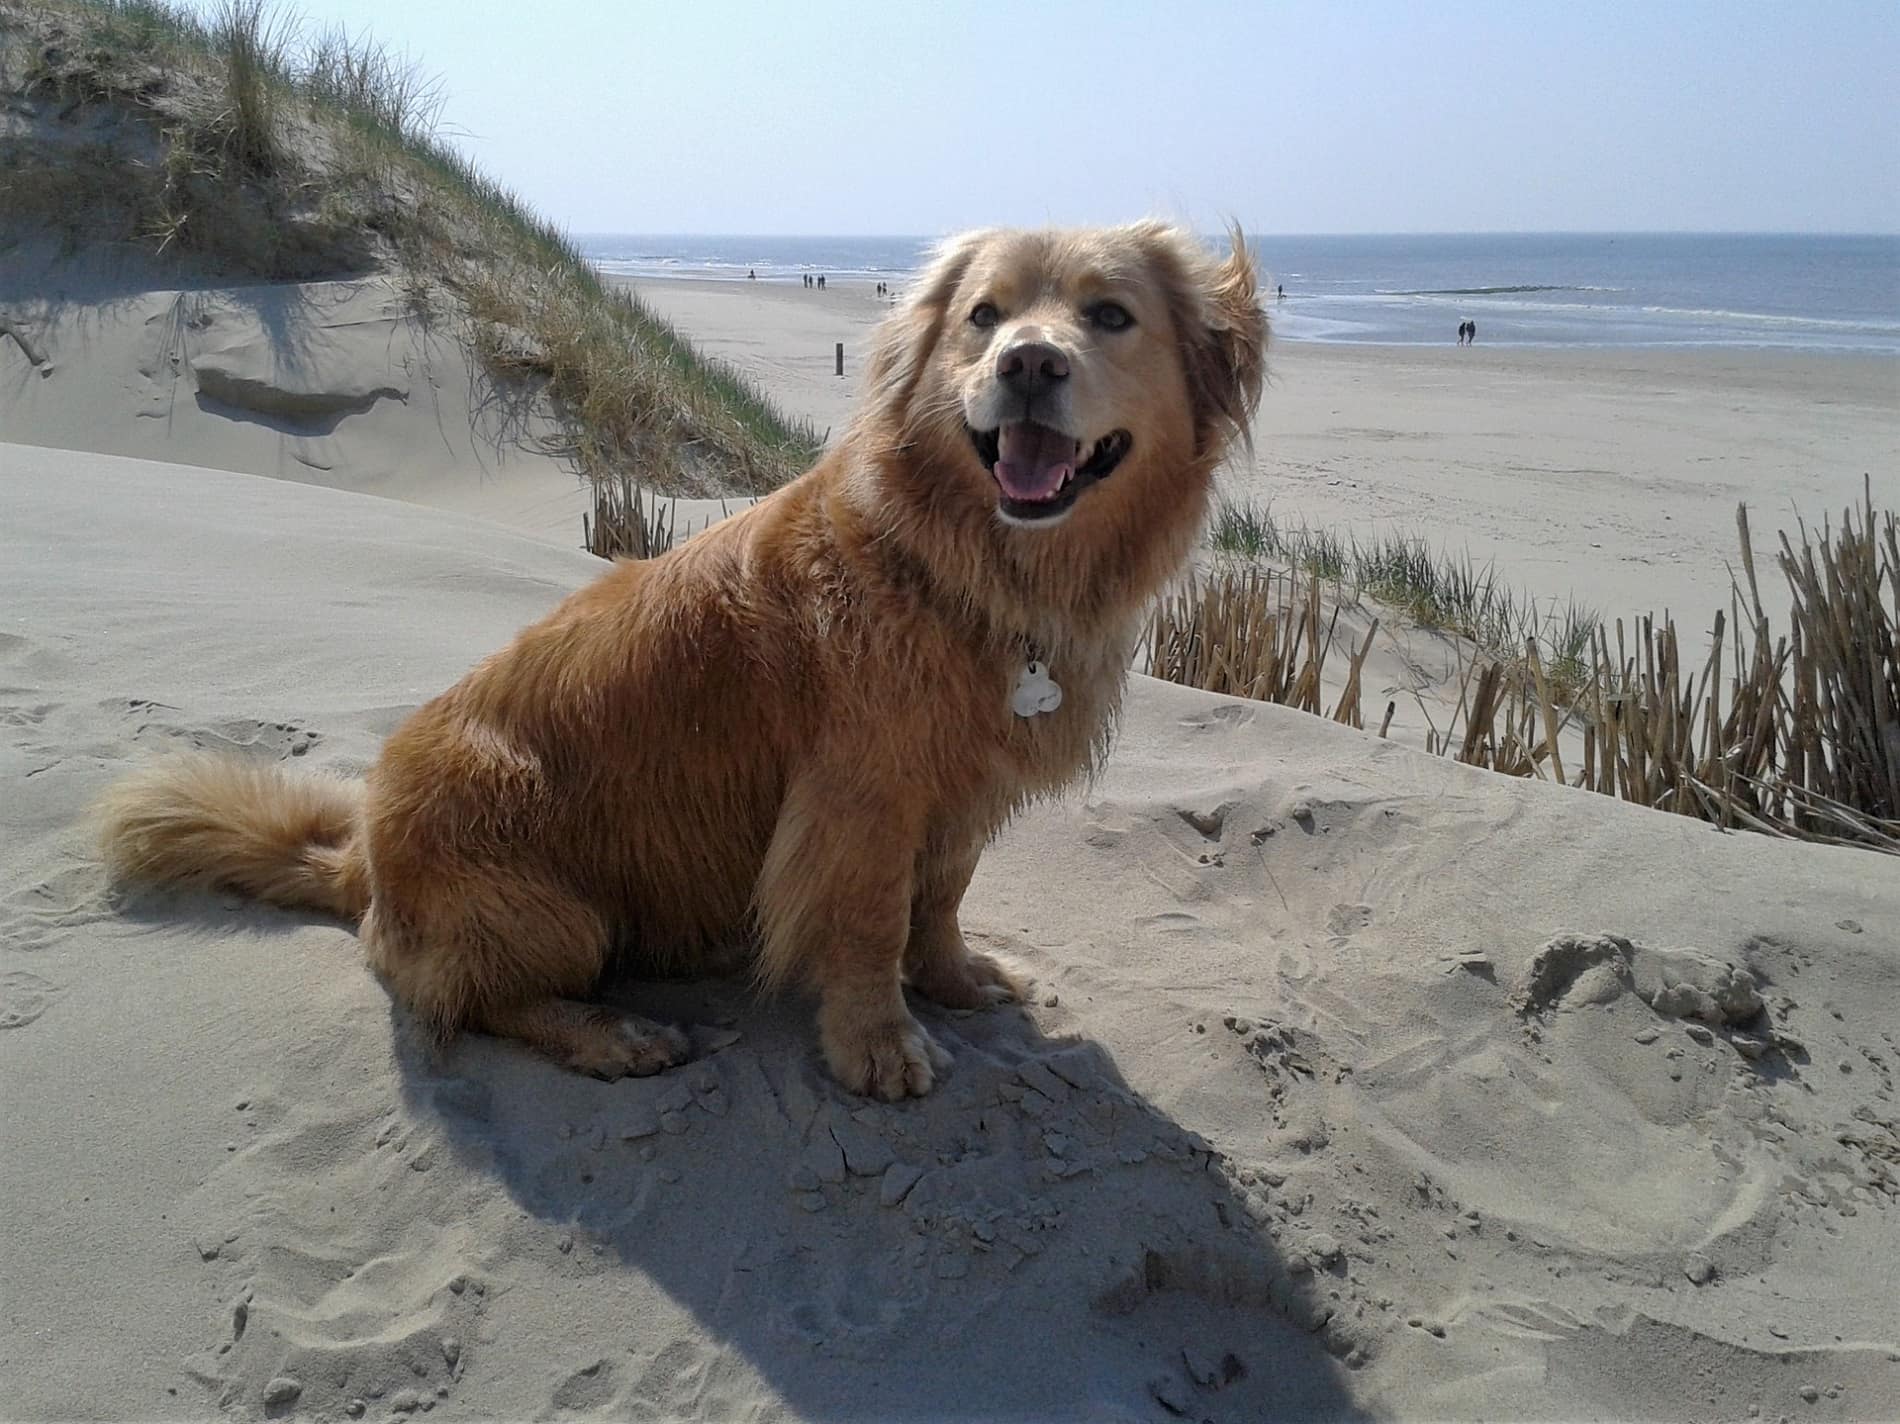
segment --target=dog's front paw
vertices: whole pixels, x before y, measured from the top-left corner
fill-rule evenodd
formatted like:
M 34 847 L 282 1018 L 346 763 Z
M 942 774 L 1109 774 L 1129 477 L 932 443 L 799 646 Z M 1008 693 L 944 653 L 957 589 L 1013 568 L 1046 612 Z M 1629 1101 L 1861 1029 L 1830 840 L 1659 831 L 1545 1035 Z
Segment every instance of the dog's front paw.
M 949 1065 L 950 1055 L 934 1042 L 923 1026 L 907 1015 L 898 1018 L 856 1023 L 826 1023 L 822 1035 L 823 1048 L 832 1073 L 848 1090 L 888 1101 L 927 1094 L 934 1084 L 936 1072 Z
M 958 947 L 956 951 L 932 956 L 917 966 L 911 976 L 912 987 L 922 996 L 943 1007 L 955 1009 L 978 1009 L 1024 1000 L 1029 986 L 1028 980 L 989 954 Z

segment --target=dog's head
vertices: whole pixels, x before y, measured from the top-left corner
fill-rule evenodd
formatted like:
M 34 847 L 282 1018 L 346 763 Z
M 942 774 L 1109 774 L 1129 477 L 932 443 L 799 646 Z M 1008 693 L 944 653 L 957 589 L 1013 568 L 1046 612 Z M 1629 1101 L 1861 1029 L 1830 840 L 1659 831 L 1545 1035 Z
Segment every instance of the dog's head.
M 1237 231 L 1225 261 L 1217 259 L 1189 234 L 1159 222 L 1099 230 L 975 232 L 945 243 L 904 307 L 883 327 L 869 372 L 871 409 L 896 426 L 908 450 L 925 456 L 932 505 L 982 510 L 1002 525 L 1026 531 L 1048 531 L 1079 511 L 1149 508 L 1173 490 L 1200 519 L 1207 477 L 1233 437 L 1244 433 L 1260 394 L 1266 333 L 1253 267 Z

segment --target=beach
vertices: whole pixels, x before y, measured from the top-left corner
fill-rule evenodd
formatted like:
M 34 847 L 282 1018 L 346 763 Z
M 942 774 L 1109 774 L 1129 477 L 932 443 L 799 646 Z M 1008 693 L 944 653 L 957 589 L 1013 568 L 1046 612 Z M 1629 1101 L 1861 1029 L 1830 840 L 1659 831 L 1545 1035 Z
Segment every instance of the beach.
M 1078 76 L 1060 116 L 1015 91 L 982 130 L 923 121 L 956 107 L 997 47 L 947 11 L 887 7 L 873 23 L 384 7 L 382 40 L 268 7 L 0 0 L 0 1421 L 647 1421 L 648 1424 L 1263 1424 L 1264 1420 L 1900 1420 L 1900 244 L 1878 205 L 1817 205 L 1765 139 L 1797 137 L 1815 190 L 1874 193 L 1875 53 L 1842 18 L 1525 26 L 1509 64 L 1468 64 L 1520 26 L 1012 11 L 1010 43 Z M 1090 754 L 1099 763 L 1012 813 L 969 877 L 957 931 L 1020 978 L 1018 1002 L 952 1010 L 913 989 L 955 948 L 937 919 L 955 827 L 972 824 L 933 785 L 1031 775 L 1115 665 L 1065 634 L 1116 605 L 1083 578 L 1039 608 L 979 596 L 1099 533 L 1136 558 L 1129 509 L 999 532 L 1004 558 L 927 478 L 995 495 L 977 465 L 906 472 L 918 509 L 890 513 L 862 466 L 810 505 L 758 509 L 717 548 L 689 541 L 797 476 L 816 445 L 844 451 L 879 323 L 916 277 L 922 240 L 717 235 L 821 213 L 860 232 L 1178 202 L 1323 233 L 1254 237 L 1272 317 L 1268 384 L 1218 484 L 1288 538 L 1411 541 L 1555 615 L 1669 611 L 1686 665 L 1492 717 L 1488 699 L 1578 674 L 1515 656 L 1412 565 L 1372 587 L 1306 577 L 1299 615 L 1181 610 L 1241 559 L 1253 595 L 1289 587 L 1285 542 L 1212 537 L 1189 555 Z M 102 802 L 166 758 L 215 755 L 236 784 L 314 777 L 305 811 L 262 801 L 229 811 L 272 848 L 262 880 L 152 884 L 102 862 Z M 779 916 L 862 970 L 822 1025 L 812 987 L 760 988 L 759 925 L 696 957 L 662 931 L 707 876 L 764 863 L 768 892 L 830 860 L 838 905 Z M 946 1056 L 921 1098 L 856 1096 L 829 1069 L 824 1043 L 896 991 Z M 1738 573 L 1736 505 L 1747 504 L 1768 636 L 1723 719 L 1697 702 L 1701 651 Z M 606 1082 L 562 1066 L 560 1039 L 503 1039 L 466 1028 L 661 1023 L 683 1062 Z M 1867 492 L 1884 555 L 1849 540 L 1801 622 L 1769 556 Z M 768 737 L 773 700 L 894 722 L 849 770 Z M 682 669 L 675 747 L 628 696 L 615 638 L 666 638 Z M 602 795 L 702 819 L 677 845 L 611 831 Z M 1084 161 L 1020 162 L 1027 125 L 1080 116 Z M 440 699 L 527 627 L 545 624 L 519 678 Z M 402 959 L 429 924 L 455 924 L 466 976 Z M 1019 430 L 1040 498 L 1062 497 L 1066 446 Z M 580 613 L 548 618 L 610 567 L 588 547 L 683 559 L 624 568 Z M 1189 415 L 1134 398 L 1129 439 L 1186 439 Z M 1110 499 L 1155 462 L 1099 459 L 1073 494 Z M 902 519 L 944 517 L 955 554 L 919 562 Z M 1772 87 L 1742 83 L 1730 29 L 1776 60 Z M 1200 687 L 1143 675 L 1151 652 L 1201 658 Z M 1795 214 L 1832 235 L 1689 231 Z M 951 664 L 1015 696 L 937 701 Z M 909 835 L 923 858 L 885 865 L 843 848 Z M 785 787 L 769 836 L 736 787 Z M 399 784 L 428 782 L 441 819 L 404 812 Z M 429 866 L 459 862 L 466 899 L 429 891 Z
M 1361 538 L 1396 532 L 1492 568 L 1500 582 L 1553 606 L 1573 601 L 1611 620 L 1672 612 L 1687 637 L 1729 606 L 1731 570 L 1740 575 L 1735 506 L 1748 504 L 1757 554 L 1767 568 L 1779 528 L 1793 532 L 1797 515 L 1813 525 L 1859 499 L 1870 477 L 1877 503 L 1900 497 L 1900 361 L 1874 356 L 1778 351 L 1487 349 L 1474 347 L 1384 347 L 1281 341 L 1270 350 L 1269 383 L 1254 428 L 1253 451 L 1235 456 L 1222 483 L 1229 495 L 1266 505 L 1282 525 L 1330 529 Z M 848 420 L 872 329 L 887 308 L 866 283 L 837 283 L 821 293 L 782 283 L 648 280 L 634 284 L 641 297 L 703 347 L 756 379 L 788 412 L 836 434 Z M 835 342 L 846 345 L 846 376 L 834 375 Z
M 629 966 L 599 996 L 690 1029 L 694 1060 L 657 1077 L 601 1084 L 478 1034 L 439 1046 L 368 972 L 349 926 L 236 898 L 108 885 L 87 809 L 126 770 L 182 747 L 360 777 L 401 720 L 602 568 L 578 548 L 582 488 L 529 398 L 506 421 L 453 329 L 377 277 L 266 287 L 55 267 L 0 311 L 25 338 L 0 343 L 0 683 L 0 1195 L 0 1412 L 12 1418 L 529 1418 L 800 1421 L 1113 1421 L 1426 1418 L 1867 1419 L 1900 1414 L 1900 1293 L 1888 1260 L 1899 1182 L 1900 875 L 1878 854 L 1735 833 L 1544 782 L 1503 777 L 1295 711 L 1135 677 L 1102 775 L 1018 817 L 986 853 L 962 909 L 966 934 L 1034 979 L 1026 1004 L 984 1013 L 916 1009 L 954 1060 L 930 1097 L 893 1106 L 850 1097 L 825 1073 L 805 995 L 756 996 L 744 975 L 656 980 Z M 1488 560 L 1531 592 L 1628 608 L 1722 601 L 1734 502 L 1821 512 L 1892 470 L 1891 369 L 1841 360 L 1356 350 L 1286 343 L 1233 490 L 1289 520 L 1410 531 Z M 645 283 L 642 298 L 834 440 L 845 427 L 880 304 L 866 289 Z

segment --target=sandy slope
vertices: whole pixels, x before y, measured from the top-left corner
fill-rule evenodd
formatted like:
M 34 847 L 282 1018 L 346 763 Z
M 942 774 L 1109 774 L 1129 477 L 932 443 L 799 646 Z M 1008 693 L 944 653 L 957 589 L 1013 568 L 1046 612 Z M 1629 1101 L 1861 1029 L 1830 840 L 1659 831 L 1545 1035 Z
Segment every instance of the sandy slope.
M 393 279 L 373 275 L 324 282 L 180 286 L 176 272 L 131 253 L 90 252 L 79 260 L 31 246 L 9 251 L 0 263 L 0 439 L 165 460 L 373 493 L 481 516 L 571 547 L 580 544 L 583 484 L 547 442 L 556 432 L 534 400 L 483 378 L 460 338 L 462 320 L 438 290 L 420 310 Z
M 458 1417 L 1204 1419 L 1359 1417 L 1873 1418 L 1900 1415 L 1900 1283 L 1894 1270 L 1900 879 L 1881 857 L 1757 839 L 1451 765 L 1296 714 L 1138 681 L 1120 748 L 1100 785 L 1014 825 L 982 865 L 966 922 L 1040 980 L 1032 1010 L 931 1020 L 958 1058 L 936 1096 L 896 1108 L 844 1099 L 820 1072 L 805 1004 L 756 1004 L 736 981 L 617 985 L 615 995 L 701 1027 L 699 1061 L 656 1080 L 599 1085 L 480 1039 L 433 1058 L 334 925 L 203 896 L 109 896 L 77 820 L 89 797 L 137 759 L 184 742 L 358 772 L 401 715 L 598 568 L 588 558 L 451 514 L 286 481 L 0 445 L 0 929 L 0 1394 L 11 1417 L 158 1417 L 436 1413 Z M 1741 1027 L 1684 1020 L 1699 1000 L 1667 979 L 1738 989 L 1723 965 L 1747 968 L 1769 1007 Z

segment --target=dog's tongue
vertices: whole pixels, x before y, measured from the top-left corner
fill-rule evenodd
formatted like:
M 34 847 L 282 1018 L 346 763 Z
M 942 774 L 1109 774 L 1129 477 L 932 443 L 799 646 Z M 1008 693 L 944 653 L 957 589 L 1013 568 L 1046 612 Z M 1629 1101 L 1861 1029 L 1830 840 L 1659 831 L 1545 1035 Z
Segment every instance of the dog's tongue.
M 1073 470 L 1077 442 L 1060 432 L 1033 423 L 1021 422 L 1002 425 L 999 436 L 999 456 L 994 467 L 995 477 L 1005 493 L 1013 499 L 1028 501 L 1053 500 Z

